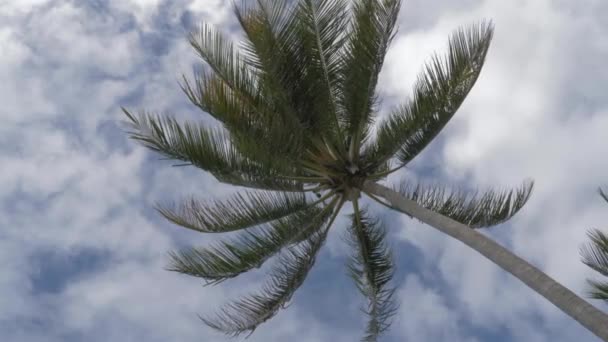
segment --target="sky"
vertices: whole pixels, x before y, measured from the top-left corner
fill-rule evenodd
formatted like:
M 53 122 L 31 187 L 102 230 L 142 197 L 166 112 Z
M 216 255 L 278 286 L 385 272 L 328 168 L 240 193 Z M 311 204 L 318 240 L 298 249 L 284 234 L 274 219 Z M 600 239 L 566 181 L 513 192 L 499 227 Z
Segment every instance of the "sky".
M 264 270 L 214 287 L 203 287 L 200 280 L 165 271 L 168 252 L 182 246 L 206 244 L 215 238 L 180 229 L 162 220 L 152 207 L 155 202 L 177 200 L 191 195 L 220 199 L 236 190 L 193 168 L 177 168 L 125 137 L 120 106 L 167 113 L 212 124 L 210 117 L 191 106 L 177 85 L 180 75 L 200 65 L 185 36 L 202 21 L 211 23 L 238 40 L 229 0 L 0 0 L 0 261 L 0 342 L 104 341 L 224 341 L 228 339 L 203 325 L 196 315 L 211 313 L 229 299 L 258 288 L 264 280 Z M 405 179 L 445 183 L 464 188 L 510 187 L 534 178 L 536 187 L 526 207 L 508 223 L 483 232 L 579 294 L 586 295 L 585 278 L 596 276 L 580 262 L 579 251 L 589 227 L 608 228 L 608 207 L 597 194 L 597 187 L 608 184 L 607 142 L 608 98 L 604 94 L 608 84 L 608 3 L 604 0 L 511 0 L 405 0 L 399 19 L 399 31 L 386 58 L 378 89 L 385 109 L 408 98 L 418 72 L 434 51 L 444 53 L 449 33 L 463 25 L 490 18 L 495 23 L 495 35 L 482 74 L 463 106 L 437 139 L 407 169 L 390 178 L 390 184 Z M 384 341 L 596 341 L 595 337 L 527 287 L 473 251 L 427 226 L 369 203 L 371 209 L 385 220 L 398 269 L 394 280 L 401 306 Z M 338 220 L 310 276 L 289 307 L 255 331 L 248 341 L 357 341 L 363 334 L 365 318 L 359 310 L 363 302 L 343 267 L 349 252 L 342 239 L 350 208 Z M 605 303 L 592 302 L 607 311 Z

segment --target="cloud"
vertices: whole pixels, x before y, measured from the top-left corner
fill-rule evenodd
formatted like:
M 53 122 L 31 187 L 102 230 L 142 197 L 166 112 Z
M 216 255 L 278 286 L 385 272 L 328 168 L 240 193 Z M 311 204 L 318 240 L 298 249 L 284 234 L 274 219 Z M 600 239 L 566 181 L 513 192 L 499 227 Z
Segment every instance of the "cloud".
M 478 187 L 515 185 L 528 176 L 536 180 L 535 191 L 527 207 L 511 223 L 489 230 L 490 236 L 541 268 L 554 278 L 583 296 L 585 287 L 584 280 L 590 273 L 579 261 L 578 248 L 585 239 L 585 230 L 604 221 L 606 209 L 597 198 L 595 189 L 606 182 L 607 162 L 602 156 L 605 148 L 604 137 L 608 127 L 606 112 L 608 105 L 596 90 L 608 82 L 606 74 L 595 67 L 606 54 L 606 39 L 598 34 L 606 29 L 596 11 L 605 11 L 605 7 L 574 12 L 566 5 L 547 1 L 525 2 L 487 2 L 466 11 L 456 11 L 440 17 L 434 26 L 397 39 L 384 71 L 386 94 L 404 94 L 409 90 L 424 55 L 433 50 L 442 50 L 442 39 L 453 27 L 482 18 L 492 18 L 496 26 L 495 37 L 481 77 L 459 112 L 431 148 L 437 155 L 416 160 L 413 172 L 424 179 L 430 157 L 438 177 L 444 182 Z M 437 262 L 442 276 L 472 322 L 486 326 L 506 327 L 514 340 L 571 340 L 575 335 L 558 335 L 557 331 L 578 331 L 588 338 L 593 338 L 575 324 L 563 329 L 559 325 L 570 320 L 544 300 L 476 254 L 419 224 L 403 223 L 408 228 L 400 235 L 421 249 L 431 264 Z M 533 318 L 547 329 L 543 330 L 525 321 Z M 543 17 L 542 22 L 537 20 L 539 12 Z
M 225 339 L 201 325 L 195 314 L 212 312 L 228 299 L 260 287 L 265 270 L 219 287 L 202 287 L 198 280 L 163 271 L 167 251 L 185 245 L 199 245 L 217 239 L 177 229 L 156 216 L 150 206 L 156 201 L 173 200 L 192 194 L 204 197 L 223 197 L 235 190 L 192 168 L 176 168 L 126 139 L 117 121 L 123 119 L 119 106 L 175 113 L 181 118 L 212 121 L 190 106 L 177 86 L 177 79 L 199 62 L 185 40 L 185 34 L 204 18 L 236 38 L 228 2 L 216 0 L 93 1 L 7 1 L 0 3 L 0 102 L 0 264 L 4 265 L 0 283 L 0 308 L 0 340 L 9 341 L 149 340 L 220 341 Z M 481 78 L 462 108 L 436 142 L 401 175 L 408 178 L 435 179 L 464 186 L 516 185 L 526 177 L 535 177 L 537 186 L 529 205 L 510 223 L 486 233 L 582 295 L 585 277 L 591 274 L 578 260 L 578 247 L 585 239 L 585 228 L 603 225 L 608 210 L 595 193 L 595 187 L 607 183 L 604 136 L 608 128 L 608 106 L 603 89 L 608 82 L 608 71 L 603 67 L 608 51 L 607 29 L 602 20 L 608 13 L 605 1 L 593 0 L 580 7 L 565 1 L 435 1 L 405 1 L 400 19 L 401 34 L 395 38 L 382 74 L 380 88 L 387 108 L 407 97 L 421 65 L 432 52 L 445 49 L 448 34 L 458 26 L 491 17 L 496 23 L 496 35 Z M 402 306 L 387 340 L 458 340 L 592 341 L 593 337 L 529 289 L 465 247 L 414 221 L 378 209 L 378 214 L 387 218 L 400 269 L 396 279 Z M 343 261 L 348 252 L 340 238 L 348 219 L 341 216 L 310 278 L 289 308 L 258 330 L 249 340 L 351 341 L 359 338 L 364 318 L 357 309 L 361 298 L 344 274 Z
M 392 330 L 396 330 L 409 340 L 418 341 L 426 340 L 433 341 L 446 341 L 450 340 L 459 341 L 477 341 L 476 339 L 465 335 L 459 327 L 459 322 L 462 318 L 458 316 L 457 312 L 449 308 L 443 297 L 427 285 L 422 283 L 416 275 L 408 275 L 399 291 L 399 297 L 402 302 L 401 309 L 399 315 L 397 327 Z

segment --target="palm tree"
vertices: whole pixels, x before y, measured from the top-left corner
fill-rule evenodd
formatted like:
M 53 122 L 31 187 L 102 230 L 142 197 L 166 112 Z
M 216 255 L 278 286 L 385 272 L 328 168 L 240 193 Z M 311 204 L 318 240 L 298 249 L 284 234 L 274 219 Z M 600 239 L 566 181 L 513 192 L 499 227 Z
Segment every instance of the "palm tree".
M 588 234 L 591 242 L 585 245 L 581 249 L 581 255 L 585 264 L 602 275 L 608 277 L 608 235 L 597 229 L 592 229 Z M 589 292 L 590 297 L 596 299 L 601 299 L 608 303 L 608 281 L 598 281 L 589 279 L 588 282 L 591 288 Z M 608 195 L 600 189 L 599 192 L 601 197 L 608 203 Z
M 392 110 L 387 119 L 375 124 L 380 106 L 376 88 L 384 57 L 392 40 L 401 3 L 397 0 L 300 0 L 296 2 L 257 0 L 255 6 L 234 6 L 234 12 L 245 38 L 238 48 L 211 26 L 204 25 L 188 38 L 192 46 L 208 67 L 190 79 L 185 76 L 180 84 L 189 101 L 222 124 L 216 129 L 192 122 L 180 122 L 173 117 L 146 113 L 134 114 L 123 108 L 131 126 L 130 136 L 161 155 L 207 171 L 219 181 L 248 189 L 226 200 L 210 201 L 190 198 L 179 204 L 157 204 L 157 211 L 174 224 L 202 233 L 237 233 L 233 237 L 205 247 L 190 248 L 171 253 L 169 269 L 216 284 L 258 268 L 271 258 L 277 262 L 270 268 L 268 282 L 259 292 L 227 304 L 216 316 L 201 318 L 211 327 L 229 335 L 251 332 L 285 306 L 303 283 L 338 214 L 348 201 L 353 205 L 347 237 L 354 250 L 347 269 L 367 301 L 365 311 L 369 317 L 364 340 L 373 342 L 387 329 L 397 307 L 392 279 L 393 262 L 382 223 L 360 204 L 361 194 L 428 224 L 465 243 L 534 289 L 598 336 L 608 340 L 608 320 L 605 315 L 525 261 L 475 230 L 507 221 L 524 206 L 533 188 L 530 181 L 511 191 L 490 191 L 472 195 L 456 190 L 405 181 L 398 192 L 377 183 L 413 160 L 437 135 L 457 111 L 479 76 L 494 31 L 491 23 L 483 22 L 459 29 L 451 35 L 446 56 L 434 55 L 417 80 L 412 98 Z

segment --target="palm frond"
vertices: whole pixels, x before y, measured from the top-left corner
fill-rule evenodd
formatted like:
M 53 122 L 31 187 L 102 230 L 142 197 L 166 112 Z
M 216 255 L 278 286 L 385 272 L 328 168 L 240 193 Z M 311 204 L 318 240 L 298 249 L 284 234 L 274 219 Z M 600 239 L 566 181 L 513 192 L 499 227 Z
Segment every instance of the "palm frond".
M 156 208 L 160 214 L 173 223 L 192 230 L 208 233 L 218 233 L 229 232 L 248 228 L 285 217 L 320 203 L 319 200 L 308 204 L 304 193 L 248 191 L 243 193 L 238 193 L 223 201 L 203 201 L 192 198 L 177 205 L 157 205 Z
M 283 115 L 281 109 L 274 105 L 271 97 L 266 96 L 255 73 L 246 64 L 243 57 L 230 41 L 209 25 L 202 25 L 198 32 L 190 34 L 190 43 L 202 58 L 210 67 L 213 72 L 202 72 L 197 75 L 193 84 L 184 77 L 182 89 L 189 98 L 191 102 L 223 123 L 231 132 L 233 137 L 239 137 L 239 142 L 246 138 L 246 144 L 236 144 L 242 152 L 247 153 L 248 147 L 262 145 L 266 149 L 280 153 L 283 158 L 289 158 L 299 153 L 302 136 L 302 128 L 296 116 Z
M 348 1 L 342 0 L 303 0 L 298 3 L 296 11 L 297 23 L 297 37 L 301 42 L 301 49 L 299 56 L 306 67 L 303 83 L 307 85 L 306 92 L 309 98 L 312 113 L 316 114 L 315 123 L 324 128 L 325 138 L 329 139 L 334 147 L 344 154 L 346 150 L 343 146 L 344 137 L 338 119 L 338 111 L 336 100 L 340 90 L 339 83 L 343 44 L 348 23 Z
M 251 159 L 243 157 L 230 142 L 230 137 L 225 131 L 218 129 L 209 129 L 199 124 L 197 125 L 189 123 L 180 124 L 173 117 L 162 117 L 150 114 L 134 115 L 123 108 L 123 111 L 129 119 L 132 130 L 128 132 L 131 138 L 136 140 L 146 147 L 168 158 L 187 162 L 214 175 L 219 181 L 241 186 L 273 190 L 296 191 L 301 191 L 303 187 L 302 183 L 279 177 L 282 173 L 285 176 L 286 170 L 273 170 L 273 165 L 277 167 L 285 164 L 278 161 L 272 165 L 264 164 Z M 267 160 L 269 156 L 261 155 L 258 159 Z
M 193 84 L 184 78 L 183 90 L 191 101 L 204 111 L 221 122 L 230 133 L 231 139 L 235 147 L 241 153 L 247 156 L 252 156 L 260 162 L 276 162 L 276 158 L 271 157 L 269 153 L 259 153 L 265 151 L 272 150 L 276 151 L 281 160 L 289 160 L 298 155 L 298 146 L 300 135 L 296 133 L 292 134 L 286 134 L 291 131 L 300 132 L 296 127 L 290 127 L 279 119 L 273 119 L 270 109 L 260 113 L 257 108 L 252 108 L 241 95 L 232 91 L 228 85 L 217 76 L 202 72 L 197 75 Z M 259 146 L 255 151 L 251 148 Z
M 592 269 L 604 276 L 608 276 L 608 236 L 601 231 L 596 229 L 594 229 L 588 232 L 588 236 L 591 241 L 580 249 L 583 263 Z M 589 292 L 590 297 L 596 299 L 608 300 L 608 282 L 604 281 L 587 280 L 591 288 Z
M 598 188 L 598 191 L 601 197 L 607 202 L 608 202 L 608 194 L 605 192 L 600 188 L 599 190 Z
M 583 259 L 583 263 L 604 276 L 608 276 L 608 236 L 601 231 L 596 229 L 594 229 L 588 232 L 588 237 L 590 238 L 591 242 L 581 248 L 581 255 Z
M 395 33 L 396 23 L 401 3 L 399 0 L 364 0 L 353 2 L 353 12 L 351 22 L 351 29 L 349 33 L 341 70 L 341 83 L 342 91 L 340 101 L 343 108 L 342 119 L 345 123 L 349 138 L 350 152 L 352 157 L 358 158 L 360 147 L 368 135 L 368 129 L 376 109 L 376 86 L 388 47 Z
M 442 186 L 429 186 L 418 184 L 414 186 L 410 183 L 403 183 L 399 191 L 403 195 L 424 207 L 439 214 L 444 215 L 473 228 L 483 228 L 493 226 L 505 222 L 517 213 L 524 205 L 530 197 L 533 187 L 533 181 L 526 181 L 518 188 L 506 191 L 497 191 L 489 190 L 482 193 L 468 193 L 461 190 L 449 190 Z
M 258 231 L 246 231 L 239 237 L 230 241 L 223 241 L 216 243 L 211 248 L 191 248 L 171 253 L 168 270 L 204 279 L 210 284 L 215 284 L 230 278 L 235 277 L 254 268 L 259 268 L 270 258 L 284 248 L 310 238 L 315 233 L 324 225 L 331 215 L 333 207 L 327 205 L 325 208 L 313 207 L 294 213 L 287 217 L 274 221 L 266 227 Z
M 246 39 L 242 44 L 244 62 L 255 70 L 259 83 L 260 90 L 265 94 L 265 98 L 270 102 L 288 119 L 297 118 L 307 128 L 303 121 L 298 107 L 300 103 L 296 101 L 303 92 L 301 88 L 302 75 L 305 73 L 304 66 L 300 63 L 294 50 L 294 44 L 298 44 L 298 40 L 294 38 L 297 17 L 294 9 L 288 7 L 285 1 L 256 0 L 254 6 L 249 5 L 252 1 L 243 1 L 241 6 L 235 6 L 234 11 L 239 23 L 245 34 Z
M 474 85 L 479 75 L 489 48 L 493 33 L 493 24 L 486 22 L 457 30 L 450 38 L 448 55 L 443 58 L 435 55 L 418 79 L 415 85 L 413 98 L 392 112 L 388 119 L 380 125 L 375 143 L 370 145 L 369 149 L 364 152 L 372 164 L 377 164 L 396 156 L 403 165 L 410 161 L 435 138 L 456 112 Z
M 590 298 L 603 300 L 608 302 L 608 281 L 603 281 L 587 280 L 588 283 L 591 288 L 588 292 L 588 294 Z
M 388 286 L 394 274 L 394 266 L 391 253 L 386 240 L 386 232 L 378 220 L 370 219 L 366 211 L 358 207 L 358 200 L 353 200 L 354 212 L 351 216 L 352 223 L 348 230 L 349 236 L 348 241 L 355 253 L 348 262 L 349 273 L 354 280 L 359 290 L 367 299 L 368 303 L 365 311 L 369 317 L 366 333 L 363 341 L 370 342 L 375 342 L 381 334 L 387 330 L 390 325 L 390 321 L 398 308 L 395 296 L 395 288 Z
M 214 318 L 201 317 L 202 321 L 212 328 L 232 336 L 237 336 L 248 331 L 252 333 L 258 326 L 273 317 L 280 309 L 285 307 L 291 299 L 295 292 L 303 283 L 314 263 L 317 255 L 325 240 L 329 229 L 333 223 L 345 200 L 341 199 L 339 204 L 334 203 L 334 212 L 327 225 L 308 239 L 282 253 L 278 263 L 271 272 L 270 278 L 260 291 L 247 297 L 226 304 Z
M 340 16 L 333 18 L 329 15 L 338 13 L 337 6 L 322 5 L 330 2 L 319 0 L 307 2 L 312 6 L 307 6 L 305 1 L 293 6 L 287 6 L 286 1 L 257 0 L 255 6 L 247 6 L 235 7 L 235 12 L 246 37 L 243 47 L 246 63 L 256 69 L 261 87 L 269 99 L 276 102 L 278 107 L 286 114 L 297 117 L 308 136 L 332 138 L 336 133 L 335 116 L 331 108 L 331 96 L 328 97 L 326 71 L 330 83 L 334 83 L 333 73 L 336 47 L 331 40 L 335 38 Z M 318 37 L 322 39 L 320 49 Z M 320 56 L 324 58 L 322 64 Z
M 258 116 L 262 117 L 267 115 L 271 110 L 261 96 L 258 85 L 259 81 L 245 63 L 237 48 L 225 37 L 211 25 L 203 24 L 197 32 L 192 32 L 189 36 L 189 43 L 210 68 L 214 77 L 210 77 L 208 73 L 201 73 L 194 86 L 185 77 L 182 88 L 191 102 L 221 121 L 235 121 L 234 117 L 223 117 L 207 104 L 208 100 L 204 98 L 206 89 L 213 88 L 207 83 L 225 85 L 240 100 L 239 104 L 252 110 Z
M 247 0 L 241 0 L 241 4 L 237 6 L 235 2 L 233 9 L 235 15 L 239 23 L 245 34 L 245 40 L 241 42 L 246 63 L 257 71 L 259 76 L 272 70 L 277 71 L 281 69 L 273 69 L 269 59 L 273 52 L 280 54 L 279 58 L 285 58 L 290 57 L 288 48 L 297 42 L 292 39 L 295 33 L 294 28 L 294 24 L 297 19 L 296 15 L 295 8 L 289 5 L 287 1 L 257 0 L 253 1 Z M 284 63 L 288 60 L 282 60 L 278 63 Z M 281 78 L 274 80 L 281 81 Z

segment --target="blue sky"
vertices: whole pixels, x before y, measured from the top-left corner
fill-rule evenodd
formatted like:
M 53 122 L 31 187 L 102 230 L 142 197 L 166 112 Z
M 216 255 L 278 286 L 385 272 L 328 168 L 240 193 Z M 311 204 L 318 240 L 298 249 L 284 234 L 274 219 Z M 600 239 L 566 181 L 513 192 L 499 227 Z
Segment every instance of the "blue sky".
M 155 201 L 176 200 L 189 195 L 224 197 L 235 190 L 192 168 L 176 168 L 128 140 L 121 131 L 119 106 L 165 112 L 213 124 L 212 120 L 188 104 L 176 81 L 199 63 L 186 41 L 186 33 L 202 21 L 211 22 L 238 40 L 227 0 L 0 0 L 0 266 L 0 341 L 222 341 L 227 340 L 200 323 L 196 314 L 211 313 L 229 298 L 258 288 L 264 279 L 263 271 L 214 287 L 203 288 L 198 280 L 165 271 L 167 252 L 180 246 L 204 244 L 214 238 L 179 229 L 160 219 L 151 208 Z M 464 187 L 513 186 L 530 177 L 536 180 L 535 192 L 524 210 L 510 222 L 485 232 L 579 294 L 585 294 L 585 278 L 595 276 L 579 262 L 578 250 L 589 227 L 608 227 L 608 209 L 596 193 L 597 186 L 608 185 L 608 160 L 606 154 L 608 68 L 604 68 L 608 53 L 608 3 L 603 0 L 567 1 L 405 0 L 399 22 L 400 30 L 387 57 L 379 85 L 384 109 L 406 98 L 423 62 L 435 51 L 443 52 L 449 33 L 459 26 L 486 18 L 495 20 L 495 37 L 482 75 L 466 102 L 437 140 L 406 170 L 390 179 L 425 179 Z M 395 279 L 401 306 L 385 341 L 596 341 L 593 336 L 526 287 L 477 254 L 424 225 L 370 204 L 387 223 L 399 270 Z M 349 252 L 341 239 L 346 219 L 340 218 L 311 275 L 288 309 L 257 330 L 248 341 L 355 341 L 362 335 L 364 318 L 360 312 L 361 298 L 345 274 L 344 262 Z

